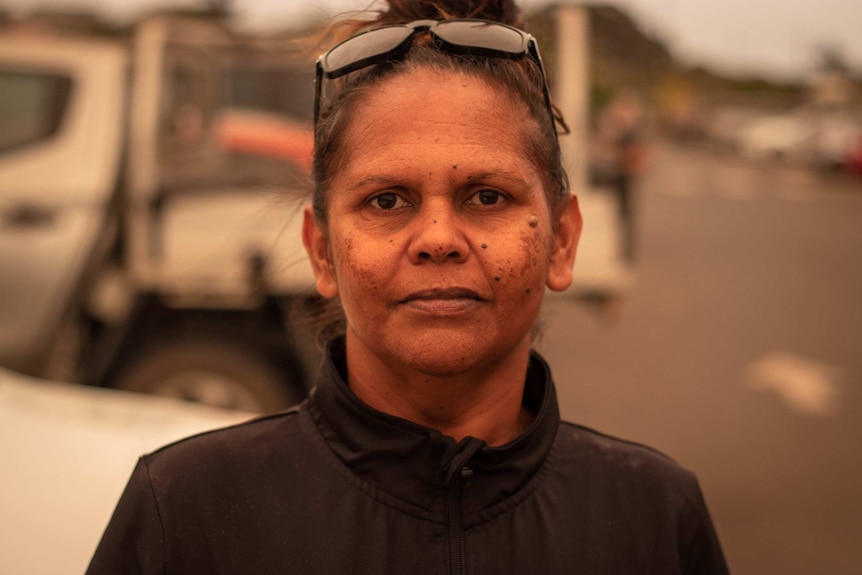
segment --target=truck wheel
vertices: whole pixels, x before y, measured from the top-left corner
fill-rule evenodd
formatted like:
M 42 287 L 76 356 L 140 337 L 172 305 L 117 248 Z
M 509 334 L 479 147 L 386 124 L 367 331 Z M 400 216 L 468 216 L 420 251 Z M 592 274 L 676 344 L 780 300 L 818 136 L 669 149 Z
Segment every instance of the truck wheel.
M 255 412 L 270 412 L 288 407 L 304 399 L 294 373 L 280 373 L 277 367 L 256 352 L 226 342 L 212 341 L 181 341 L 170 344 L 163 343 L 139 352 L 114 380 L 114 387 L 121 389 L 182 399 L 217 407 Z

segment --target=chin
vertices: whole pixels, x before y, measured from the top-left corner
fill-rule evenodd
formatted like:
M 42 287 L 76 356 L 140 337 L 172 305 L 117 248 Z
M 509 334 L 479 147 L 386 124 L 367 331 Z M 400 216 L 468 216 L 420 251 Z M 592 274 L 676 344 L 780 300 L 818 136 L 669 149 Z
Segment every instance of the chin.
M 417 337 L 407 344 L 401 341 L 394 354 L 396 361 L 424 374 L 435 377 L 451 377 L 477 369 L 486 369 L 498 364 L 501 358 L 511 353 L 515 346 L 508 345 L 478 337 L 475 333 L 436 334 L 430 337 Z

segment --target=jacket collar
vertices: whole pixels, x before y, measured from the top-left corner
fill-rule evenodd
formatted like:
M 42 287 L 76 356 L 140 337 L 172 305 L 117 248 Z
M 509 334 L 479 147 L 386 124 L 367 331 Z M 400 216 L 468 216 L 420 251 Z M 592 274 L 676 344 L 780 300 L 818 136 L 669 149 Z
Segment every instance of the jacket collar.
M 465 477 L 464 513 L 480 513 L 522 490 L 540 468 L 554 440 L 559 424 L 559 414 L 554 386 L 547 363 L 536 353 L 532 351 L 525 385 L 524 404 L 535 416 L 534 422 L 522 435 L 504 446 L 492 447 L 479 439 L 468 437 L 459 442 L 437 431 L 373 409 L 355 396 L 347 385 L 345 347 L 343 337 L 330 342 L 323 367 L 309 403 L 309 409 L 319 431 L 334 454 L 352 473 L 391 496 L 431 512 L 438 510 L 455 475 Z

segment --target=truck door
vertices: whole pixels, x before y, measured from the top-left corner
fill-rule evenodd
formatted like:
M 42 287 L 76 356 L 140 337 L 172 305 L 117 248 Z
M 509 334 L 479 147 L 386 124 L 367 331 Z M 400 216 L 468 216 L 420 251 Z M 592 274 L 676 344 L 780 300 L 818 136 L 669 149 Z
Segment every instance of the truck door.
M 299 232 L 292 233 L 287 216 L 302 213 L 286 202 L 274 201 L 275 187 L 256 180 L 265 173 L 285 175 L 285 160 L 275 159 L 267 170 L 260 152 L 286 152 L 281 139 L 260 138 L 257 129 L 270 124 L 263 115 L 233 108 L 232 64 L 252 49 L 216 23 L 178 18 L 158 17 L 137 24 L 133 42 L 133 76 L 130 100 L 128 164 L 122 249 L 124 281 L 136 304 L 131 315 L 109 327 L 117 332 L 101 339 L 120 343 L 103 370 L 88 374 L 87 380 L 133 391 L 154 393 L 249 411 L 278 409 L 299 401 L 306 392 L 304 368 L 288 331 L 284 302 L 295 295 L 276 280 L 287 266 L 274 259 L 277 245 L 286 244 L 291 255 L 302 250 Z
M 127 228 L 127 265 L 133 283 L 141 290 L 161 291 L 164 248 L 161 209 L 176 191 L 206 188 L 217 181 L 221 155 L 213 135 L 213 127 L 220 95 L 218 91 L 222 64 L 221 55 L 227 44 L 226 34 L 219 28 L 198 22 L 156 17 L 137 26 L 134 42 L 134 74 L 131 93 L 129 154 Z
M 106 207 L 115 188 L 120 164 L 124 87 L 125 55 L 121 45 L 6 34 L 0 40 L 0 223 L 0 365 L 33 375 L 45 375 L 65 316 L 75 309 L 74 299 L 82 296 L 82 277 L 107 232 Z

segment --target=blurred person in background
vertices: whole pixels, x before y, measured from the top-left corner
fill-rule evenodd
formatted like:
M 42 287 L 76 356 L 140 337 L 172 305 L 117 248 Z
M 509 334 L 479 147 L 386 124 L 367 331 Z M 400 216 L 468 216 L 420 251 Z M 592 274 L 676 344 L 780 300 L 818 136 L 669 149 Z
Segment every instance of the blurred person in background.
M 644 115 L 641 100 L 637 93 L 631 90 L 624 90 L 614 97 L 599 113 L 593 144 L 593 170 L 592 179 L 594 184 L 610 186 L 616 196 L 622 229 L 623 257 L 632 263 L 635 259 L 636 251 L 636 197 L 635 185 L 639 176 L 643 173 L 646 163 L 646 149 L 644 139 Z
M 577 202 L 568 189 L 556 134 L 561 119 L 551 104 L 538 50 L 512 1 L 394 1 L 372 21 L 350 21 L 332 29 L 346 38 L 318 60 L 315 110 L 314 197 L 305 214 L 303 237 L 322 297 L 339 304 L 342 315 L 311 397 L 293 409 L 180 441 L 141 458 L 88 569 L 90 573 L 552 573 L 722 574 L 728 570 L 695 476 L 651 449 L 560 420 L 551 368 L 530 346 L 545 288 L 563 290 L 569 287 L 581 226 Z

